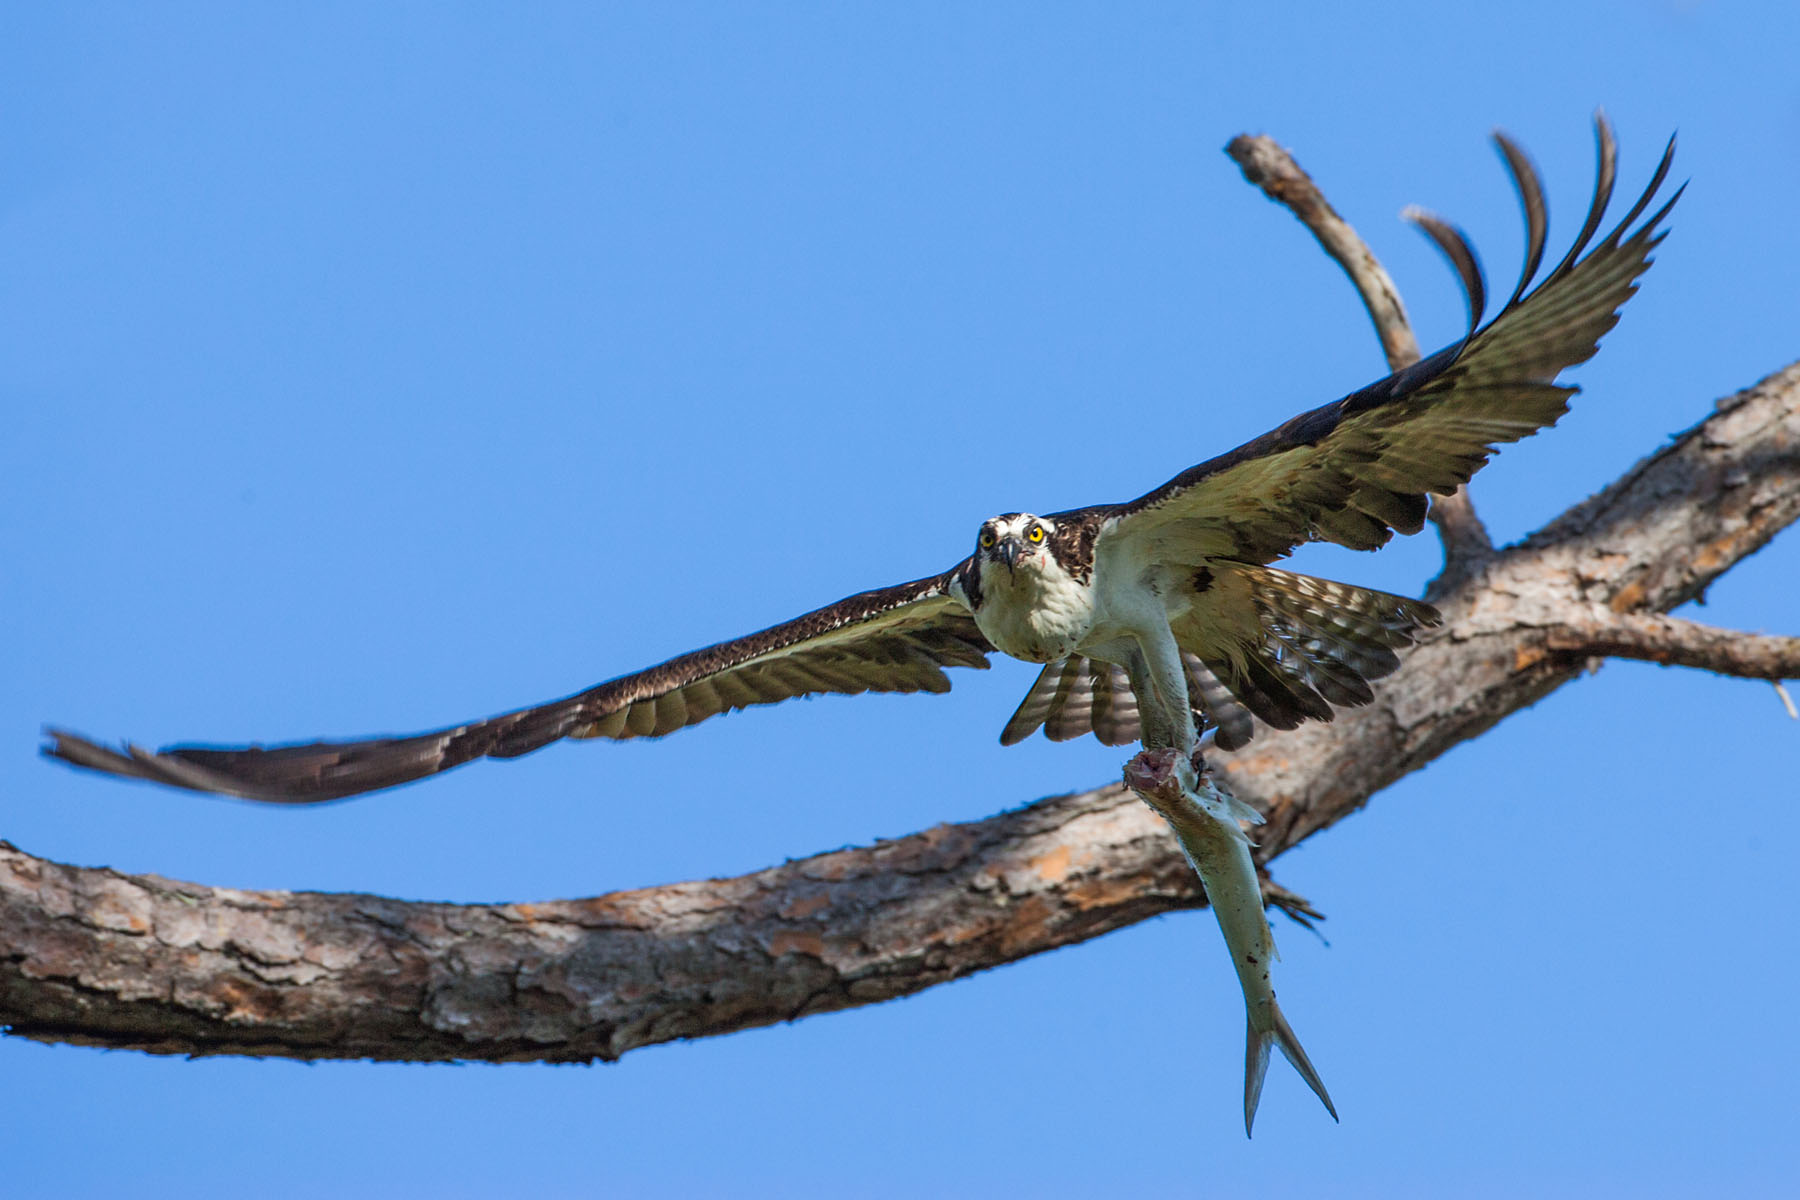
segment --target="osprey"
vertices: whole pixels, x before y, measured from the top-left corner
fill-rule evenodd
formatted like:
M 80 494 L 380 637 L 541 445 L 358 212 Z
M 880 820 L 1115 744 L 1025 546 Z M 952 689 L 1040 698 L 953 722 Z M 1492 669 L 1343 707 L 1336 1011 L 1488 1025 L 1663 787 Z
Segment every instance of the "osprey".
M 1422 527 L 1430 494 L 1447 494 L 1470 479 L 1497 447 L 1555 423 L 1577 389 L 1557 382 L 1562 371 L 1591 357 L 1650 261 L 1678 192 L 1633 230 L 1669 172 L 1672 140 L 1645 190 L 1618 226 L 1589 249 L 1613 194 L 1616 144 L 1604 119 L 1597 119 L 1598 180 L 1583 227 L 1565 257 L 1533 288 L 1545 248 L 1548 215 L 1536 169 L 1505 134 L 1494 135 L 1526 216 L 1526 260 L 1513 294 L 1484 327 L 1485 283 L 1473 251 L 1460 231 L 1427 214 L 1410 215 L 1455 267 L 1470 313 L 1466 335 L 1433 355 L 1188 470 L 1136 499 L 1043 515 L 1009 512 L 981 523 L 971 555 L 943 573 L 858 594 L 763 631 L 694 651 L 559 700 L 419 735 L 234 748 L 179 744 L 153 753 L 131 744 L 115 750 L 55 728 L 43 752 L 80 767 L 201 791 L 274 802 L 325 802 L 422 778 L 482 757 L 515 758 L 563 738 L 656 738 L 722 713 L 813 693 L 948 691 L 947 667 L 985 668 L 993 650 L 1045 666 L 1000 736 L 1012 745 L 1040 728 L 1054 741 L 1093 733 L 1101 742 L 1190 751 L 1208 728 L 1222 750 L 1244 746 L 1260 723 L 1285 730 L 1373 700 L 1370 682 L 1392 672 L 1419 630 L 1440 623 L 1436 610 L 1416 600 L 1276 569 L 1269 564 L 1314 539 L 1367 550 Z

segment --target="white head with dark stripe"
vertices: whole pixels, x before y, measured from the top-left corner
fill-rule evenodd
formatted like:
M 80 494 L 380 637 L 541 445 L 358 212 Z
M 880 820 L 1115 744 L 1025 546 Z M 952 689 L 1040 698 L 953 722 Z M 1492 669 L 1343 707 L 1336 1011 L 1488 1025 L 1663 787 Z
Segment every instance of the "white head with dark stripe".
M 1087 586 L 1088 571 L 1071 571 L 1068 561 L 1081 553 L 1080 522 L 1064 525 L 1060 519 L 1010 512 L 984 522 L 977 535 L 972 587 L 965 587 L 980 630 L 1003 652 L 1026 661 L 1047 662 L 1069 654 L 1087 632 L 1093 621 L 1093 600 Z
M 1051 538 L 1057 528 L 1054 521 L 1027 513 L 1009 513 L 990 518 L 982 524 L 977 537 L 976 560 L 982 569 L 984 577 L 991 577 L 994 571 L 1001 569 L 1009 576 L 1022 572 L 1037 573 L 1054 561 L 1050 553 Z

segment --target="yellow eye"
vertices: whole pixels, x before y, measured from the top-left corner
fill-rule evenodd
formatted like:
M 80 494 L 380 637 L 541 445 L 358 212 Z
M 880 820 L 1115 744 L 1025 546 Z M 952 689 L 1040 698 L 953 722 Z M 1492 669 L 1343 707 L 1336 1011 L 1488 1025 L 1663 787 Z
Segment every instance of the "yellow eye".
M 979 544 L 982 549 L 991 549 L 996 543 L 996 536 L 993 531 L 984 529 L 979 536 Z
M 1029 541 L 1035 544 L 1040 543 L 1044 540 L 1044 531 L 1041 526 L 1033 525 L 1030 529 L 1027 536 Z

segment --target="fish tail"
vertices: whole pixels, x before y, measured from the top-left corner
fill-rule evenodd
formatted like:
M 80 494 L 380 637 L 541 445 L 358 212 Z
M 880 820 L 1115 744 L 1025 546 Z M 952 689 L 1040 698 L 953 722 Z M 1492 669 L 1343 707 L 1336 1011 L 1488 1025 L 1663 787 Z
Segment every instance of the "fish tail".
M 1325 1086 L 1271 995 L 1264 1013 L 1265 1028 L 1259 1030 L 1257 1016 L 1254 1008 L 1248 1020 L 1244 1104 L 1246 1136 L 1250 1136 L 1263 1085 L 1272 1047 L 1279 1049 L 1321 1101 L 1336 1122 L 1339 1118 Z

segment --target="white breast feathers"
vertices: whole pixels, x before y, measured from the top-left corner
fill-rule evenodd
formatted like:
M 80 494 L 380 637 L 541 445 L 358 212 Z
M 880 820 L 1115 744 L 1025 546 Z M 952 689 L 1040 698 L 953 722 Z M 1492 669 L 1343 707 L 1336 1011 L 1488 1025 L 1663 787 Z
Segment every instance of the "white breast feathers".
M 1048 552 L 1022 560 L 1015 569 L 993 561 L 981 564 L 981 603 L 973 615 L 983 634 L 1003 653 L 1031 662 L 1046 663 L 1065 657 L 1076 649 L 1092 626 L 1094 615 L 1091 589 L 1071 576 Z

